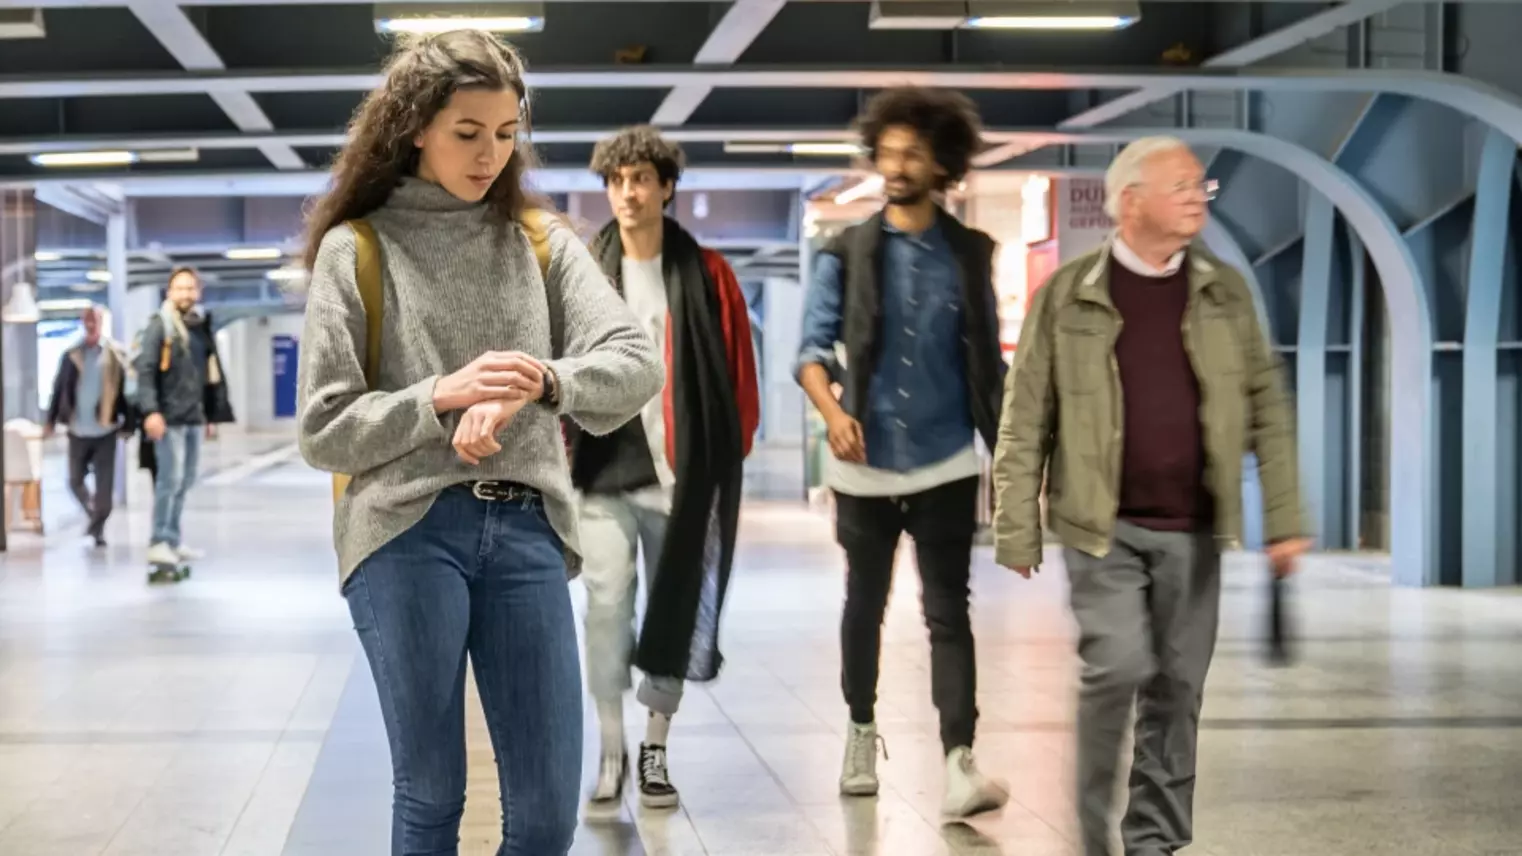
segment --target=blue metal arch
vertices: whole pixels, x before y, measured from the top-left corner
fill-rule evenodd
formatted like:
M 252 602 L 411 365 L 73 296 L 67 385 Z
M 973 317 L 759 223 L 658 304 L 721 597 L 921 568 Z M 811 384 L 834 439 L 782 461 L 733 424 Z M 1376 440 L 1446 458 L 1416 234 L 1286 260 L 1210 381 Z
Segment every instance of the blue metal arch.
M 1463 359 L 1463 553 L 1462 584 L 1467 587 L 1489 587 L 1517 583 L 1513 566 L 1516 513 L 1515 498 L 1507 495 L 1502 483 L 1511 476 L 1497 471 L 1500 454 L 1498 391 L 1499 386 L 1498 355 L 1504 292 L 1509 264 L 1510 226 L 1518 145 L 1498 131 L 1490 131 L 1484 140 L 1479 166 L 1471 233 Z
M 1251 292 L 1259 319 L 1265 331 L 1269 330 L 1265 300 L 1254 268 L 1231 230 L 1215 218 L 1208 218 L 1201 237 L 1210 250 L 1242 274 Z
M 1299 176 L 1333 203 L 1355 231 L 1369 253 L 1385 291 L 1391 330 L 1391 477 L 1390 494 L 1392 574 L 1396 583 L 1427 586 L 1438 581 L 1434 463 L 1436 459 L 1432 366 L 1433 322 L 1429 298 L 1418 266 L 1399 229 L 1378 202 L 1350 175 L 1311 150 L 1286 140 L 1240 129 L 1170 128 L 1109 128 L 1052 135 L 1058 143 L 1124 143 L 1144 136 L 1171 135 L 1191 145 L 1225 147 L 1269 161 Z

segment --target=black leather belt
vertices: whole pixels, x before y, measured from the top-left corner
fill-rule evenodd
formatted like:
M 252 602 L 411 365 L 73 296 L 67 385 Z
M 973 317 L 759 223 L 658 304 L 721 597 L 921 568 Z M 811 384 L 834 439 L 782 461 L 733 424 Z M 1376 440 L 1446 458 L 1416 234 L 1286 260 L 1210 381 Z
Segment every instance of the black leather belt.
M 476 481 L 466 485 L 477 499 L 492 502 L 507 502 L 532 500 L 540 498 L 542 494 L 539 490 L 520 483 L 507 481 Z

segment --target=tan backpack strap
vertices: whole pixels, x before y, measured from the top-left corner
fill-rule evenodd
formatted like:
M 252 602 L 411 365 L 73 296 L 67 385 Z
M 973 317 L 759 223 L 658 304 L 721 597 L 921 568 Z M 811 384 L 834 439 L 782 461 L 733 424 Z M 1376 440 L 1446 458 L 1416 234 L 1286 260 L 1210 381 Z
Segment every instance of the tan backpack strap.
M 356 237 L 356 282 L 366 316 L 366 341 L 364 370 L 367 386 L 373 390 L 378 382 L 380 366 L 383 317 L 383 294 L 382 265 L 379 241 L 373 228 L 365 219 L 347 220 Z
M 563 328 L 564 314 L 559 285 L 550 275 L 551 251 L 549 244 L 549 227 L 552 213 L 541 209 L 526 209 L 522 215 L 521 224 L 531 243 L 545 289 L 547 298 L 551 331 L 552 359 L 563 356 L 564 349 Z

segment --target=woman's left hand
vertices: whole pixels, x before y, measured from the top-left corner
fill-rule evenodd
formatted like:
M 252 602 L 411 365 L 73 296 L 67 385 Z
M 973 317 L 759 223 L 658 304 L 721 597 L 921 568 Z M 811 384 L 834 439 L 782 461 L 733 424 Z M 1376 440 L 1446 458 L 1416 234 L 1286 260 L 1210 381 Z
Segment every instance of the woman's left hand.
M 495 436 L 506 427 L 527 402 L 522 398 L 491 400 L 478 403 L 466 409 L 461 416 L 452 443 L 459 457 L 473 466 L 480 464 L 483 459 L 501 451 L 501 445 Z

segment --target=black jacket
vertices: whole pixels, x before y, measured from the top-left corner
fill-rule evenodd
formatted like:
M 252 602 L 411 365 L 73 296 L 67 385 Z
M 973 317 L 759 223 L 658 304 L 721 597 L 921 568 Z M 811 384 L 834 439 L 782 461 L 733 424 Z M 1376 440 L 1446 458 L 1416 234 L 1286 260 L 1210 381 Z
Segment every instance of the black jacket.
M 101 399 L 95 416 L 103 425 L 116 424 L 120 419 L 120 433 L 129 434 L 136 428 L 136 419 L 127 394 L 127 356 L 112 342 L 101 340 L 102 356 L 99 364 L 102 374 Z M 44 422 L 49 426 L 63 425 L 67 427 L 73 422 L 78 400 L 78 385 L 81 375 L 83 356 L 83 344 L 69 349 L 62 357 L 55 379 L 51 398 Z
M 136 405 L 143 418 L 158 412 L 170 426 L 234 422 L 209 314 L 199 323 L 186 326 L 188 337 L 182 337 L 171 332 L 168 342 L 162 314 L 156 314 L 149 319 L 140 339 L 140 348 L 134 363 L 137 386 Z
M 998 317 L 992 282 L 992 262 L 996 244 L 988 234 L 968 227 L 943 210 L 937 207 L 938 222 L 957 261 L 964 312 L 963 346 L 973 424 L 989 450 L 995 448 L 1002 407 L 1004 363 L 992 318 Z M 882 260 L 883 212 L 840 232 L 821 251 L 839 257 L 843 266 L 843 324 L 841 334 L 847 357 L 841 406 L 849 414 L 860 421 L 867 407 L 868 387 L 876 367 L 881 316 L 881 291 L 879 283 Z

